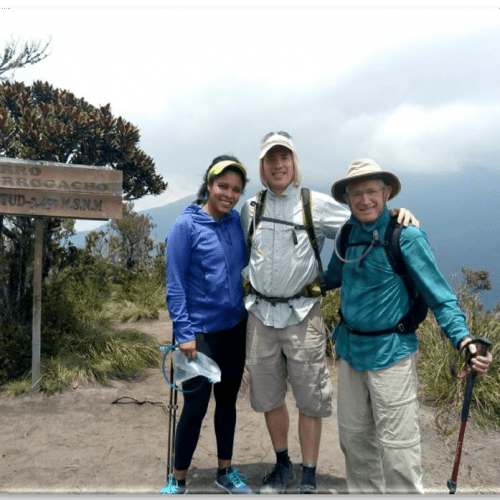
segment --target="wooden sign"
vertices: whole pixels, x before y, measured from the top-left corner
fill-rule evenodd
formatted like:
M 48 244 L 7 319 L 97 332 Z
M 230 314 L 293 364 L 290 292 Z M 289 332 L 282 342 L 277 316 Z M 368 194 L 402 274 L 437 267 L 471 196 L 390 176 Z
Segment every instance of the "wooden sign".
M 32 388 L 38 391 L 40 382 L 41 331 L 42 253 L 44 222 L 43 217 L 56 217 L 82 219 L 119 219 L 123 217 L 122 200 L 122 172 L 114 169 L 37 161 L 0 158 L 0 214 L 35 217 L 35 245 L 33 283 L 32 359 Z
M 0 158 L 0 213 L 9 215 L 28 216 L 63 217 L 81 219 L 118 219 L 122 217 L 122 172 L 115 169 L 46 162 Z

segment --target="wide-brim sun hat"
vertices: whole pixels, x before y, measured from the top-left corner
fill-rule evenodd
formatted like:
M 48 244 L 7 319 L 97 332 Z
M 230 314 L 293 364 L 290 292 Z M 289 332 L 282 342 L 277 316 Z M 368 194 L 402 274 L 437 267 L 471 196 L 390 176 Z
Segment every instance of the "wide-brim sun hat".
M 265 135 L 261 142 L 261 151 L 259 157 L 259 170 L 262 184 L 267 187 L 267 184 L 263 176 L 262 167 L 262 161 L 265 155 L 273 148 L 277 146 L 281 146 L 289 149 L 292 153 L 294 164 L 295 175 L 294 176 L 293 182 L 295 186 L 299 186 L 301 182 L 301 176 L 298 159 L 292 136 L 286 132 L 280 131 L 278 132 L 271 132 Z
M 356 183 L 374 179 L 380 179 L 387 185 L 392 187 L 391 193 L 388 199 L 391 199 L 398 195 L 401 190 L 401 184 L 397 176 L 390 172 L 382 170 L 380 166 L 372 159 L 363 158 L 355 160 L 349 165 L 346 177 L 337 181 L 332 185 L 331 192 L 334 199 L 341 203 L 346 203 L 344 196 L 346 191 L 346 186 L 351 183 Z

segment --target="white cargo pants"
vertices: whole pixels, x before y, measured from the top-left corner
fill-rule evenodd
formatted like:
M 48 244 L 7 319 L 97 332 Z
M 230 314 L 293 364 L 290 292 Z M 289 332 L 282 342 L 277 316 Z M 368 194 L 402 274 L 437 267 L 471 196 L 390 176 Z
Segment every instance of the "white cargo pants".
M 418 418 L 419 411 L 417 397 L 418 382 L 416 370 L 416 352 L 386 370 L 356 371 L 344 360 L 340 358 L 338 376 L 338 421 L 340 446 L 345 456 L 348 491 L 352 494 L 373 493 L 399 494 L 404 493 L 423 493 L 421 459 L 421 442 Z

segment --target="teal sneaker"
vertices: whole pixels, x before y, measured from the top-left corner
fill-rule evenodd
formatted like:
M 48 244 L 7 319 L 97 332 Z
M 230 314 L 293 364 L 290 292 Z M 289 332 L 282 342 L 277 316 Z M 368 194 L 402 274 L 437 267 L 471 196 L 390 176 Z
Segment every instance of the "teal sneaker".
M 253 494 L 252 490 L 244 481 L 244 476 L 240 475 L 239 469 L 231 467 L 229 472 L 222 476 L 216 478 L 215 484 L 228 492 L 232 494 Z
M 178 482 L 173 476 L 169 476 L 169 478 L 167 484 L 162 489 L 160 492 L 162 494 L 185 494 L 187 493 L 187 489 L 185 484 L 180 486 Z

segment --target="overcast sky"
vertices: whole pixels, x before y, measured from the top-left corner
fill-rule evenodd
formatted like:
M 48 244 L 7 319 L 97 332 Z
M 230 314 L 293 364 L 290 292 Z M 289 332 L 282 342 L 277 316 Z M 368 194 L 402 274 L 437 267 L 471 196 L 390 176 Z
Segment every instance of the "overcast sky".
M 6 6 L 0 10 L 0 25 L 5 43 L 12 37 L 24 41 L 51 38 L 51 55 L 39 64 L 16 72 L 13 78 L 29 84 L 38 79 L 70 91 L 96 107 L 110 103 L 113 113 L 140 127 L 142 150 L 154 159 L 157 170 L 170 185 L 164 195 L 142 199 L 135 204 L 136 210 L 160 206 L 195 192 L 211 159 L 220 154 L 234 154 L 246 165 L 253 183 L 258 183 L 257 160 L 261 136 L 272 130 L 286 130 L 294 137 L 304 178 L 309 181 L 324 181 L 326 193 L 333 181 L 343 175 L 350 161 L 359 157 L 371 157 L 384 167 L 398 172 L 415 171 L 428 175 L 452 171 L 475 164 L 500 170 L 499 130 L 500 126 L 500 11 L 497 5 L 478 7 L 451 7 L 443 2 L 441 7 L 390 8 L 362 1 L 364 7 L 338 8 L 332 1 L 314 2 L 315 7 L 304 7 L 304 2 L 270 3 L 271 7 L 258 7 L 242 3 L 195 1 L 185 1 L 179 6 L 163 2 L 162 7 L 138 7 L 136 2 L 120 2 L 119 6 L 76 8 L 65 2 L 51 2 L 50 6 Z M 92 228 L 82 221 L 77 229 Z

